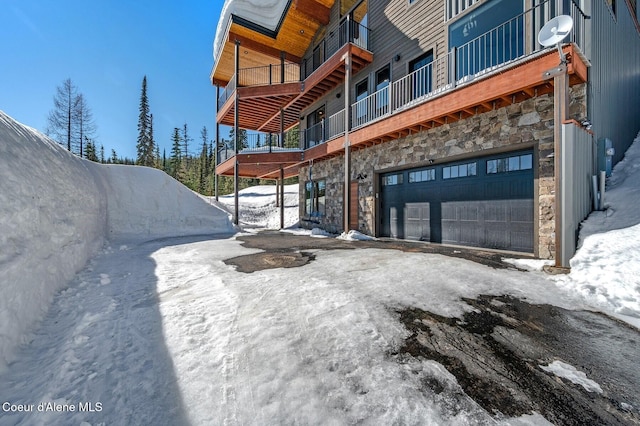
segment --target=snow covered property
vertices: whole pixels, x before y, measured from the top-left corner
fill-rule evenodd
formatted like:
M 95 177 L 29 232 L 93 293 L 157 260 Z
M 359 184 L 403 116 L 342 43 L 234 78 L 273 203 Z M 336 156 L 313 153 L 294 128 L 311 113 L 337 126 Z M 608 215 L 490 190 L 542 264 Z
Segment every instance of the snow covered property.
M 230 259 L 257 254 L 263 250 L 243 246 L 246 233 L 234 234 L 227 213 L 159 172 L 147 168 L 99 165 L 76 158 L 42 135 L 2 114 L 0 121 L 0 218 L 2 255 L 0 265 L 1 306 L 0 425 L 29 424 L 345 424 L 360 422 L 383 424 L 549 424 L 540 409 L 513 416 L 487 411 L 464 392 L 458 381 L 439 361 L 400 352 L 411 333 L 396 312 L 409 308 L 458 319 L 475 310 L 468 301 L 482 295 L 494 295 L 493 310 L 501 309 L 503 295 L 581 313 L 583 309 L 601 311 L 640 327 L 640 246 L 638 203 L 640 143 L 634 144 L 609 181 L 608 210 L 594 214 L 584 225 L 582 247 L 572 262 L 572 274 L 555 279 L 535 270 L 496 269 L 454 257 L 376 248 L 304 249 L 315 260 L 296 269 L 272 268 L 247 274 L 226 263 Z M 538 372 L 589 398 L 609 398 L 621 382 L 630 392 L 616 392 L 618 408 L 635 420 L 640 412 L 633 367 L 621 376 L 602 376 L 585 363 L 547 355 L 536 360 Z M 638 342 L 636 329 L 624 345 L 592 354 L 605 365 L 632 360 Z M 264 190 L 246 190 L 248 221 L 253 227 L 268 203 Z M 534 262 L 513 260 L 523 269 Z M 39 157 L 38 174 L 29 165 Z M 616 353 L 624 359 L 611 362 Z
M 218 23 L 211 81 L 218 89 L 217 123 L 249 131 L 248 137 L 236 146 L 220 148 L 218 175 L 271 178 L 300 177 L 300 225 L 332 232 L 355 230 L 374 236 L 523 252 L 555 261 L 556 266 L 567 267 L 575 251 L 580 223 L 594 208 L 591 176 L 619 161 L 638 131 L 640 86 L 636 72 L 640 65 L 640 27 L 636 2 L 584 1 L 445 0 L 410 1 L 345 0 L 271 1 L 259 6 L 252 1 L 228 0 Z M 563 34 L 559 46 L 539 43 L 538 34 L 549 24 L 549 34 Z M 558 30 L 559 15 L 573 23 L 571 29 Z

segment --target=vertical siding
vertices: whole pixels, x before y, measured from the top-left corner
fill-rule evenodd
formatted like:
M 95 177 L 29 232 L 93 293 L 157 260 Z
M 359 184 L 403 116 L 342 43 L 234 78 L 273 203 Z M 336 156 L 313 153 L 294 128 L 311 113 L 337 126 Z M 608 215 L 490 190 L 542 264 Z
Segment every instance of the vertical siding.
M 586 52 L 592 64 L 589 70 L 588 105 L 588 116 L 592 121 L 595 134 L 597 139 L 608 137 L 613 141 L 616 153 L 613 159 L 614 164 L 621 160 L 625 152 L 640 129 L 640 56 L 640 38 L 626 1 L 617 1 L 617 12 L 615 18 L 604 0 L 590 0 L 591 10 L 586 11 L 592 18 L 589 23 L 591 27 L 591 44 L 587 46 Z
M 592 178 L 596 171 L 594 166 L 595 146 L 593 135 L 574 123 L 562 124 L 562 135 L 564 147 L 562 155 L 563 161 L 562 191 L 563 205 L 562 219 L 563 227 L 562 231 L 563 259 L 569 259 L 575 254 L 580 224 L 592 210 L 593 203 L 591 186 Z

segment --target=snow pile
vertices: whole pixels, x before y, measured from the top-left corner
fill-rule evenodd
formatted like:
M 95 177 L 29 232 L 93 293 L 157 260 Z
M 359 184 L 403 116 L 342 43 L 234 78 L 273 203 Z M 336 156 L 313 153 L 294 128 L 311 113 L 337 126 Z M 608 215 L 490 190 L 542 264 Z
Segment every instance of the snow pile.
M 354 230 L 350 230 L 349 232 L 344 232 L 339 236 L 336 238 L 339 239 L 349 241 L 361 241 L 376 240 L 376 238 L 364 234 L 358 231 Z
M 56 291 L 70 280 L 85 264 L 101 245 L 107 224 L 106 205 L 100 180 L 95 179 L 89 164 L 75 157 L 42 134 L 18 123 L 0 111 L 0 294 L 0 371 L 9 360 L 14 348 L 28 339 L 25 332 L 32 323 L 44 315 Z
M 599 384 L 592 380 L 587 378 L 586 374 L 578 370 L 573 366 L 557 360 L 546 366 L 539 366 L 543 370 L 552 373 L 559 377 L 566 379 L 575 384 L 582 386 L 587 392 L 603 393 L 603 391 Z
M 571 272 L 568 276 L 556 278 L 557 284 L 567 290 L 581 295 L 590 305 L 617 314 L 634 318 L 630 322 L 640 325 L 640 211 L 638 207 L 640 203 L 640 136 L 626 152 L 624 160 L 617 164 L 611 177 L 607 182 L 607 191 L 605 197 L 606 210 L 594 212 L 583 222 L 580 233 L 580 248 L 570 262 Z
M 108 199 L 108 223 L 109 239 L 146 239 L 187 235 L 230 233 L 233 229 L 228 214 L 221 209 L 208 203 L 201 197 L 160 170 L 146 167 L 115 165 L 106 166 L 96 165 L 105 177 L 107 190 L 105 195 Z
M 149 239 L 170 236 L 232 232 L 227 213 L 210 205 L 161 171 L 142 167 L 122 166 L 106 166 L 79 159 L 40 132 L 18 123 L 0 110 L 0 293 L 0 370 L 9 362 L 15 347 L 29 339 L 25 333 L 34 322 L 42 318 L 49 306 L 55 292 L 70 281 L 103 244 L 104 239 L 143 238 Z
M 240 212 L 239 221 L 243 226 L 256 227 L 267 229 L 280 229 L 280 207 L 276 206 L 276 185 L 261 185 L 244 189 L 239 192 L 239 200 Z M 299 184 L 284 185 L 284 222 L 285 228 L 295 226 L 299 220 Z M 219 202 L 231 213 L 234 208 L 234 194 L 224 195 L 219 197 Z

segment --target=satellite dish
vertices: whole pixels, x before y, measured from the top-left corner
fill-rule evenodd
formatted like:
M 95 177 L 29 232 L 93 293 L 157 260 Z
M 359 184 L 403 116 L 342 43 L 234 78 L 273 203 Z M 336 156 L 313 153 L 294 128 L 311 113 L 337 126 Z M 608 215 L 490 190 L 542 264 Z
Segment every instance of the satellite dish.
M 559 43 L 569 34 L 573 27 L 573 19 L 567 15 L 559 15 L 547 22 L 539 32 L 538 35 L 538 42 L 545 47 L 549 47 L 558 43 Z

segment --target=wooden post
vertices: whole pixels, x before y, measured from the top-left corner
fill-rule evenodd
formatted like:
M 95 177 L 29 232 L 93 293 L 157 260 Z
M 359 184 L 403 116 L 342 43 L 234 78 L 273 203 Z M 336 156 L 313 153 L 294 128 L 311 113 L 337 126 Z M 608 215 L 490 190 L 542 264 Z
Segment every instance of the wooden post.
M 239 225 L 239 170 L 238 155 L 239 151 L 238 136 L 239 128 L 238 124 L 239 118 L 239 102 L 238 98 L 239 76 L 239 56 L 240 40 L 235 40 L 235 72 L 236 86 L 234 104 L 234 148 L 235 152 L 234 171 L 234 212 L 233 221 L 235 225 Z
M 348 232 L 350 223 L 351 211 L 351 176 L 350 178 L 351 170 L 350 145 L 349 137 L 350 123 L 350 98 L 351 62 L 351 53 L 348 51 L 345 57 L 345 129 L 344 148 L 345 152 L 344 165 L 344 196 L 343 207 L 344 211 L 343 224 L 343 228 L 344 232 Z
M 280 167 L 280 229 L 284 229 L 285 225 L 284 214 L 284 171 L 282 165 Z

